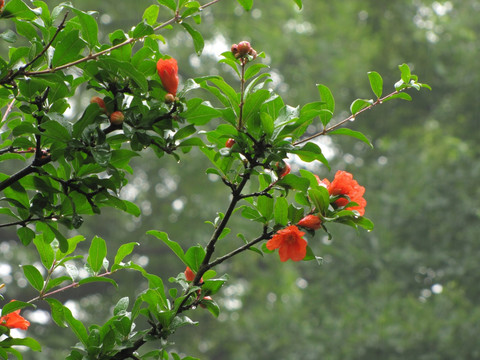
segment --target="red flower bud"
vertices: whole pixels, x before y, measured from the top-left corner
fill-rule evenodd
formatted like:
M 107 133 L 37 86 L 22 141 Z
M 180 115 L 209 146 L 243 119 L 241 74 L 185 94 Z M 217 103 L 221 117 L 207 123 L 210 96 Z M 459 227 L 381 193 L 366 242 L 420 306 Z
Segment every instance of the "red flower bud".
M 170 104 L 175 102 L 175 96 L 173 94 L 169 93 L 168 92 L 165 96 L 164 101 L 165 99 L 165 103 Z
M 236 55 L 234 54 L 238 53 L 238 46 L 237 44 L 233 44 L 231 47 L 231 50 L 232 54 Z
M 243 56 L 248 54 L 251 50 L 252 49 L 250 43 L 247 41 L 241 41 L 238 45 L 238 52 Z
M 90 101 L 90 103 L 97 103 L 101 109 L 105 112 L 107 111 L 106 106 L 103 99 L 97 96 L 93 96 Z
M 114 111 L 110 116 L 110 120 L 111 124 L 116 125 L 120 125 L 123 123 L 124 119 L 124 114 L 120 111 Z
M 156 66 L 158 74 L 164 87 L 167 92 L 175 96 L 176 95 L 179 81 L 178 74 L 178 67 L 177 62 L 173 57 L 168 59 L 159 59 Z
M 225 146 L 225 147 L 230 148 L 232 148 L 235 143 L 235 140 L 231 138 L 230 138 L 226 141 Z
M 321 226 L 322 221 L 321 220 L 318 216 L 312 215 L 307 215 L 298 222 L 298 225 L 312 230 L 318 230 Z

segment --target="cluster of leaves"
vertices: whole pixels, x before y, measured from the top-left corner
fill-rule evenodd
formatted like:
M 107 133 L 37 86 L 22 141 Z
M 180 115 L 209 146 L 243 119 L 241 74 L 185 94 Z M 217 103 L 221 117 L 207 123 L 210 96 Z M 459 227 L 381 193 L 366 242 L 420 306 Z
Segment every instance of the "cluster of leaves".
M 79 340 L 68 359 L 181 358 L 167 352 L 168 338 L 178 327 L 195 323 L 184 313 L 201 305 L 217 316 L 221 310 L 210 296 L 218 292 L 227 279 L 225 275 L 218 276 L 213 268 L 243 251 L 252 250 L 261 254 L 270 250 L 255 246 L 271 238 L 276 231 L 290 224 L 295 224 L 307 214 L 315 213 L 321 218 L 324 231 L 329 221 L 372 230 L 372 222 L 348 208 L 356 204 L 351 202 L 342 207 L 334 206 L 339 196 L 330 194 L 309 171 L 301 170 L 299 175 L 284 173 L 286 159 L 294 154 L 306 162 L 319 161 L 329 168 L 328 162 L 315 140 L 318 136 L 336 134 L 352 136 L 371 145 L 365 135 L 341 126 L 362 112 L 393 98 L 410 99 L 403 89 L 424 87 L 404 63 L 400 66 L 401 79 L 395 86 L 395 91 L 383 97 L 383 80 L 377 72 L 369 72 L 370 83 L 376 98 L 371 100 L 357 99 L 351 105 L 351 117 L 331 124 L 335 108 L 334 96 L 326 86 L 317 84 L 320 100 L 297 108 L 285 104 L 280 96 L 267 87 L 270 81 L 263 64 L 254 62 L 252 55 L 239 58 L 226 51 L 221 62 L 229 65 L 238 76 L 239 90 L 226 83 L 221 76 L 208 76 L 187 80 L 173 103 L 164 103 L 166 91 L 156 73 L 155 64 L 162 57 L 157 41 L 164 41 L 157 31 L 178 23 L 191 35 L 197 54 L 203 50 L 203 37 L 187 20 L 191 17 L 198 25 L 201 10 L 217 1 L 203 5 L 191 0 L 162 0 L 146 9 L 142 21 L 128 32 L 118 30 L 108 35 L 109 43 L 101 44 L 98 39 L 98 27 L 94 14 L 77 9 L 71 3 L 63 3 L 50 11 L 46 3 L 34 0 L 35 9 L 31 9 L 21 0 L 11 0 L 4 7 L 1 18 L 10 20 L 13 28 L 2 34 L 2 39 L 13 44 L 27 42 L 25 46 L 11 47 L 8 59 L 0 59 L 0 106 L 7 109 L 1 121 L 0 161 L 13 169 L 17 159 L 28 164 L 13 174 L 0 174 L 1 207 L 0 214 L 7 219 L 0 227 L 17 227 L 18 237 L 25 246 L 33 242 L 44 267 L 42 272 L 33 265 L 23 264 L 24 276 L 39 295 L 28 302 L 17 301 L 3 307 L 2 315 L 44 299 L 50 306 L 53 320 L 61 327 L 70 327 Z M 185 251 L 179 243 L 169 239 L 166 233 L 155 230 L 148 232 L 168 246 L 179 259 L 196 274 L 193 281 L 188 281 L 183 273 L 169 280 L 174 285 L 167 291 L 161 278 L 147 272 L 138 264 L 123 261 L 133 250 L 136 243 L 128 243 L 120 246 L 110 267 L 105 240 L 93 237 L 84 267 L 89 276 L 79 279 L 78 262 L 84 257 L 76 253 L 76 246 L 84 237 L 67 238 L 61 225 L 69 229 L 80 229 L 85 215 L 98 214 L 104 206 L 117 208 L 137 217 L 141 212 L 136 205 L 120 198 L 120 192 L 133 170 L 128 163 L 150 146 L 160 158 L 167 154 L 178 158 L 198 146 L 214 166 L 205 171 L 220 177 L 232 196 L 228 208 L 212 221 L 213 231 L 205 246 L 195 245 Z M 123 298 L 115 305 L 112 317 L 103 325 L 91 325 L 88 330 L 55 296 L 59 292 L 96 281 L 118 284 L 108 276 L 123 268 L 138 271 L 148 282 L 148 288 L 136 297 L 129 312 L 130 298 Z M 231 232 L 227 224 L 237 210 L 245 220 L 259 222 L 263 229 L 257 238 L 250 240 L 240 234 L 245 243 L 226 254 L 218 255 L 214 246 Z M 67 116 L 70 100 L 82 84 L 103 97 L 105 110 L 93 102 L 75 119 Z M 40 345 L 33 340 L 9 339 L 0 355 L 6 358 L 9 351 L 21 359 L 21 354 L 10 346 L 25 345 L 40 351 Z M 160 340 L 159 349 L 138 356 L 139 347 L 152 340 Z M 107 114 L 121 110 L 125 118 L 122 124 L 111 123 Z M 324 126 L 321 132 L 305 137 L 306 130 L 316 120 Z M 216 99 L 217 105 L 190 95 L 203 92 Z M 150 325 L 142 330 L 133 330 L 139 315 Z M 170 20 L 159 22 L 160 8 L 173 14 Z M 248 11 L 252 6 L 252 1 L 241 0 L 240 4 Z M 316 259 L 311 246 L 305 260 Z M 220 124 L 213 130 L 207 126 L 213 119 Z M 229 139 L 234 146 L 224 146 Z

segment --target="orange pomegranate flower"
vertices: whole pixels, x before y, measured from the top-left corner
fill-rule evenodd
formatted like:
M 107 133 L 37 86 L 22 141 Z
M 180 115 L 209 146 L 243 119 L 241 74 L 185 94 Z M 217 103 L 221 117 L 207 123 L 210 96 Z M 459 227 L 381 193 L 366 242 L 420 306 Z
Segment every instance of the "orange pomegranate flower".
M 349 200 L 358 204 L 358 206 L 347 207 L 347 210 L 356 210 L 362 217 L 365 212 L 365 208 L 367 203 L 363 196 L 365 192 L 365 188 L 359 185 L 357 181 L 353 179 L 353 175 L 345 171 L 337 171 L 334 179 L 330 184 L 330 180 L 324 179 L 322 182 L 327 188 L 331 196 L 332 195 L 346 195 L 351 199 Z M 345 198 L 340 198 L 334 202 L 338 206 L 343 206 L 347 205 L 349 201 Z
M 270 250 L 273 250 L 279 248 L 279 252 L 280 260 L 284 262 L 291 258 L 294 261 L 299 261 L 304 259 L 306 255 L 306 251 L 307 243 L 302 237 L 305 233 L 299 230 L 297 226 L 292 225 L 280 230 L 266 243 L 266 247 Z
M 321 226 L 322 221 L 321 220 L 318 216 L 312 215 L 307 215 L 299 221 L 297 225 L 313 230 L 318 230 Z
M 158 74 L 165 89 L 169 94 L 176 95 L 179 81 L 178 74 L 178 67 L 177 62 L 173 57 L 168 59 L 159 59 L 156 66 Z
M 21 310 L 19 309 L 0 318 L 0 325 L 4 326 L 11 329 L 17 328 L 18 329 L 27 330 L 31 323 L 21 316 L 20 317 L 20 312 Z

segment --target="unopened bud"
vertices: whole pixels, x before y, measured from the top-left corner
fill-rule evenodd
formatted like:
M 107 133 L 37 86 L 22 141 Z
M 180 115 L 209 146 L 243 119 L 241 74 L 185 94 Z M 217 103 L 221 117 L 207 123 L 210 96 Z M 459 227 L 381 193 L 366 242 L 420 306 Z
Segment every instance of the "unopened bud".
M 111 124 L 116 125 L 120 125 L 123 123 L 124 119 L 124 114 L 120 111 L 114 111 L 110 116 L 110 120 Z
M 165 103 L 170 104 L 174 102 L 175 102 L 175 96 L 173 94 L 169 93 L 168 92 L 165 96 L 164 101 L 165 99 Z

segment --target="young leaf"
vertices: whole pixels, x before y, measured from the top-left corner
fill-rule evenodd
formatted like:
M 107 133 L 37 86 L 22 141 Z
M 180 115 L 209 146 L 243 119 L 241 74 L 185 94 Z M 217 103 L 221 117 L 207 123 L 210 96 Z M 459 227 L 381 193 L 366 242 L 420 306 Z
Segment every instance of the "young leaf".
M 382 97 L 383 89 L 383 80 L 379 73 L 378 73 L 374 71 L 370 71 L 372 72 L 368 72 L 368 76 L 372 90 L 377 97 L 378 98 Z

